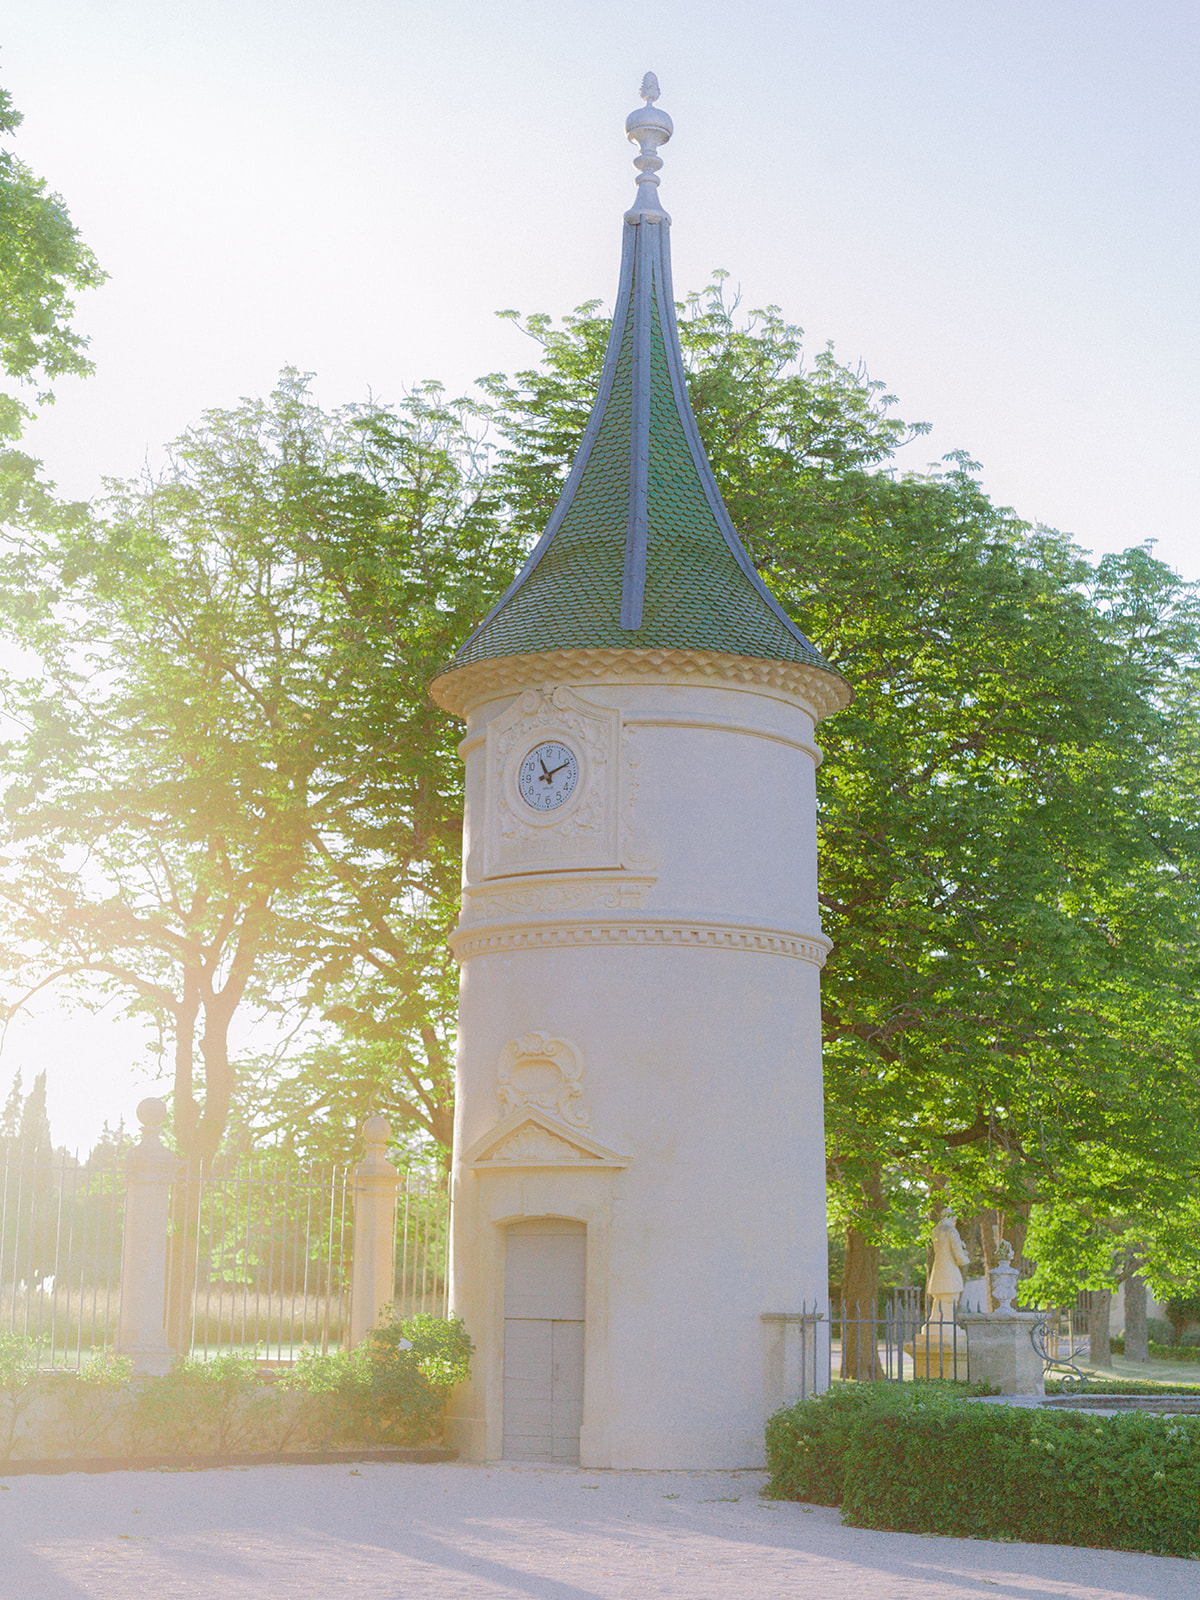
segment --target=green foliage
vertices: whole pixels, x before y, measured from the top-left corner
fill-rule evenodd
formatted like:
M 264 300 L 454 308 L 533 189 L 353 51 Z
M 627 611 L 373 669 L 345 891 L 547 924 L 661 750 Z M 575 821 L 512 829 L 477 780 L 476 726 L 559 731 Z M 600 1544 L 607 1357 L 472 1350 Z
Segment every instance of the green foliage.
M 1161 1344 L 1150 1341 L 1148 1347 L 1150 1359 L 1155 1360 L 1200 1363 L 1200 1346 L 1189 1344 Z M 1125 1335 L 1112 1335 L 1111 1346 L 1114 1353 L 1125 1354 Z
M 0 1332 L 0 1458 L 7 1459 L 14 1453 L 20 1433 L 22 1422 L 38 1398 L 38 1353 L 36 1344 L 13 1332 Z
M 58 1427 L 63 1453 L 73 1457 L 81 1457 L 111 1443 L 119 1434 L 129 1400 L 132 1371 L 132 1360 L 106 1349 L 91 1357 L 81 1371 L 55 1373 L 49 1381 L 59 1404 L 60 1416 Z
M 403 1320 L 386 1316 L 368 1337 L 371 1352 L 394 1349 L 407 1342 L 411 1360 L 431 1387 L 444 1393 L 469 1377 L 473 1345 L 460 1318 L 441 1318 L 425 1312 Z
M 777 1412 L 768 1420 L 766 1434 L 767 1463 L 771 1476 L 764 1492 L 769 1496 L 825 1505 L 840 1505 L 843 1499 L 846 1458 L 852 1440 L 865 1415 L 925 1409 L 940 1410 L 965 1395 L 993 1393 L 986 1383 L 964 1384 L 932 1379 L 918 1383 L 843 1383 Z
M 260 1444 L 265 1427 L 269 1425 L 269 1415 L 278 1405 L 278 1397 L 262 1382 L 255 1357 L 229 1353 L 204 1361 L 188 1358 L 176 1360 L 165 1376 L 141 1381 L 130 1415 L 130 1432 L 134 1453 L 182 1455 L 225 1454 Z
M 263 1371 L 254 1355 L 224 1353 L 209 1360 L 177 1359 L 164 1376 L 132 1379 L 130 1360 L 107 1350 L 94 1356 L 81 1372 L 39 1373 L 36 1344 L 15 1334 L 0 1334 L 0 1457 L 108 1454 L 191 1456 L 331 1447 L 335 1445 L 417 1445 L 441 1440 L 448 1390 L 468 1376 L 472 1346 L 461 1321 L 423 1314 L 404 1321 L 386 1316 L 356 1351 L 324 1354 L 305 1348 L 290 1369 Z
M 1200 601 L 1145 545 L 1093 563 L 1067 539 L 993 504 L 961 455 L 926 473 L 899 473 L 894 452 L 913 437 L 881 386 L 824 352 L 805 361 L 801 332 L 772 307 L 743 318 L 717 282 L 688 301 L 679 326 L 694 410 L 722 492 L 766 583 L 856 688 L 854 704 L 823 727 L 819 798 L 822 917 L 836 947 L 822 982 L 831 1199 L 836 1224 L 916 1269 L 929 1194 L 1036 1219 L 1041 1294 L 1060 1299 L 1107 1283 L 1127 1239 L 1145 1243 L 1150 1283 L 1179 1282 L 1197 1258 L 1195 1125 L 1200 1117 L 1200 728 Z M 185 1147 L 212 1155 L 231 1115 L 238 1138 L 274 1138 L 312 1156 L 345 1156 L 328 1129 L 381 1109 L 400 1130 L 449 1148 L 456 975 L 444 939 L 456 913 L 462 794 L 452 728 L 428 702 L 427 684 L 506 584 L 523 549 L 541 533 L 576 450 L 602 361 L 608 321 L 590 304 L 560 324 L 526 318 L 542 359 L 528 371 L 486 379 L 484 407 L 421 388 L 401 405 L 318 412 L 295 372 L 266 400 L 211 414 L 181 442 L 162 482 L 119 487 L 91 522 L 27 518 L 11 539 L 0 576 L 7 627 L 44 670 L 6 688 L 13 726 L 0 840 L 8 957 L 37 981 L 80 975 L 121 990 L 176 1047 L 175 1129 Z M 239 1007 L 274 1014 L 288 1036 L 285 1062 L 229 1058 L 229 1023 Z M 846 1273 L 865 1300 L 876 1291 L 862 1248 Z
M 854 1527 L 1136 1550 L 1184 1557 L 1200 1555 L 1200 1418 L 1127 1414 L 1109 1418 L 1013 1407 L 957 1404 L 940 1409 L 865 1409 L 846 1451 L 844 1519 Z
M 391 410 L 373 405 L 324 414 L 309 401 L 303 376 L 287 371 L 269 399 L 213 414 L 176 444 L 172 468 L 161 481 L 113 486 L 107 503 L 85 523 L 15 524 L 0 557 L 0 623 L 26 650 L 24 673 L 0 682 L 12 720 L 0 817 L 0 940 L 28 984 L 78 982 L 118 994 L 175 1048 L 174 1135 L 187 1153 L 211 1158 L 222 1140 L 239 1083 L 228 1031 L 239 1010 L 273 1017 L 288 1046 L 289 1064 L 243 1062 L 256 1128 L 318 1158 L 328 1116 L 354 1123 L 368 1106 L 449 1148 L 456 969 L 444 939 L 458 908 L 462 797 L 454 731 L 428 697 L 428 684 L 510 571 L 518 553 L 486 482 L 475 408 L 424 388 Z
M 1168 1385 L 1157 1381 L 1141 1379 L 1112 1379 L 1106 1376 L 1102 1381 L 1103 1393 L 1118 1395 L 1147 1395 L 1161 1398 L 1165 1396 L 1178 1395 L 1200 1394 L 1200 1384 L 1174 1383 Z M 1071 1394 L 1072 1390 L 1064 1387 L 1064 1379 L 1047 1376 L 1045 1390 L 1047 1395 Z M 1089 1392 L 1097 1393 L 1093 1387 Z
M 984 1386 L 939 1383 L 843 1385 L 777 1413 L 767 1424 L 768 1495 L 842 1507 L 844 1520 L 854 1526 L 971 1537 L 1074 1544 L 1185 1556 L 1200 1555 L 1200 1418 L 1126 1414 L 1109 1418 L 1067 1412 L 968 1403 Z M 1113 1383 L 1112 1392 L 1164 1394 L 1162 1386 Z
M 822 984 L 832 1215 L 869 1246 L 903 1250 L 933 1185 L 970 1215 L 985 1206 L 1018 1215 L 1078 1200 L 1098 1220 L 1133 1215 L 1165 1274 L 1190 1236 L 1173 1222 L 1195 1186 L 1200 1044 L 1200 821 L 1196 695 L 1200 605 L 1195 592 L 1141 546 L 1092 564 L 1068 539 L 993 505 L 962 455 L 925 474 L 896 474 L 893 452 L 914 433 L 895 418 L 883 388 L 824 353 L 805 363 L 801 333 L 772 307 L 743 319 L 717 283 L 689 301 L 679 326 L 693 406 L 723 497 L 766 582 L 855 690 L 854 704 L 824 725 L 818 782 L 822 919 L 835 944 Z M 541 531 L 574 450 L 603 350 L 604 320 L 588 305 L 557 327 L 541 316 L 524 323 L 542 351 L 541 368 L 488 382 L 496 423 L 508 444 L 497 460 L 508 506 L 527 537 Z M 876 1285 L 854 1277 L 856 1291 L 873 1300 Z
M 0 148 L 0 369 L 24 386 L 34 385 L 37 404 L 53 399 L 48 385 L 63 374 L 86 374 L 93 369 L 85 354 L 87 341 L 69 328 L 74 309 L 71 291 L 98 286 L 106 278 L 71 222 L 63 201 L 10 150 Z M 15 439 L 32 410 L 14 394 L 0 393 L 0 439 Z M 14 133 L 22 120 L 6 90 L 0 89 L 0 140 Z
M 421 1315 L 402 1321 L 386 1315 L 357 1350 L 337 1369 L 338 1437 L 382 1444 L 417 1444 L 441 1437 L 446 1397 L 453 1386 L 467 1377 L 473 1347 L 461 1320 Z
M 1171 1342 L 1177 1344 L 1181 1342 L 1185 1329 L 1191 1324 L 1200 1324 L 1200 1291 L 1184 1294 L 1176 1293 L 1169 1296 L 1165 1302 L 1165 1308 L 1171 1331 Z

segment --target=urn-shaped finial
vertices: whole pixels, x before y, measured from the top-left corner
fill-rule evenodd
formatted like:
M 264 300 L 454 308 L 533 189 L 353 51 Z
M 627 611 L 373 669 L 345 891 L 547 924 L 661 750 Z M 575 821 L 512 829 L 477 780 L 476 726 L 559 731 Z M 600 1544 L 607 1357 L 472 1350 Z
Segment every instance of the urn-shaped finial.
M 662 211 L 656 196 L 659 180 L 657 174 L 663 163 L 657 151 L 673 134 L 673 122 L 669 115 L 656 107 L 655 102 L 661 92 L 654 72 L 646 72 L 640 92 L 645 104 L 626 117 L 625 128 L 628 138 L 639 145 L 639 155 L 633 160 L 638 173 L 637 198 L 627 217 L 650 220 L 669 220 Z

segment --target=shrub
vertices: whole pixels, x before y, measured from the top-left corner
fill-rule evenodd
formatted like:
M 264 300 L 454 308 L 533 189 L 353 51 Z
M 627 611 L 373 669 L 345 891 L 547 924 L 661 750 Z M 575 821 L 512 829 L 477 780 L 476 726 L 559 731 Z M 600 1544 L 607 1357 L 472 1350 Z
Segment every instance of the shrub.
M 324 1355 L 305 1349 L 287 1372 L 263 1373 L 255 1356 L 226 1353 L 205 1361 L 181 1357 L 163 1377 L 132 1378 L 130 1361 L 109 1351 L 95 1356 L 81 1372 L 38 1373 L 38 1346 L 14 1334 L 0 1334 L 0 1460 L 21 1452 L 39 1456 L 117 1453 L 186 1456 L 281 1450 L 288 1446 L 325 1448 L 334 1443 L 419 1445 L 441 1437 L 446 1395 L 469 1371 L 472 1346 L 461 1321 L 423 1315 L 401 1322 L 387 1315 L 355 1352 Z M 44 1394 L 52 1402 L 48 1408 L 36 1404 Z
M 77 1457 L 91 1453 L 115 1451 L 129 1401 L 132 1366 L 131 1360 L 107 1349 L 92 1356 L 80 1372 L 57 1372 L 46 1380 L 60 1403 L 56 1442 L 65 1453 Z
M 1151 1360 L 1168 1360 L 1189 1363 L 1200 1362 L 1200 1345 L 1194 1344 L 1186 1336 L 1180 1344 L 1161 1345 L 1150 1341 L 1148 1349 Z M 1113 1351 L 1118 1354 L 1125 1354 L 1125 1340 L 1123 1335 L 1113 1335 L 1111 1342 Z
M 143 1380 L 131 1410 L 131 1443 L 135 1453 L 196 1454 L 226 1454 L 267 1444 L 281 1397 L 262 1381 L 255 1356 L 228 1353 L 204 1362 L 189 1358 L 176 1359 L 166 1376 Z
M 939 1408 L 865 1409 L 853 1433 L 846 1456 L 844 1518 L 851 1525 L 868 1528 L 1137 1550 L 1176 1556 L 1200 1556 L 1200 1419 L 1132 1413 L 1109 1418 L 1025 1408 L 957 1404 Z
M 1122 1395 L 1152 1395 L 1160 1398 L 1176 1395 L 1189 1395 L 1200 1394 L 1200 1384 L 1174 1383 L 1167 1385 L 1158 1381 L 1134 1379 L 1112 1379 L 1105 1377 L 1091 1380 L 1096 1387 L 1089 1386 L 1084 1392 L 1093 1395 L 1103 1394 Z M 1046 1396 L 1064 1394 L 1068 1396 L 1075 1391 L 1073 1381 L 1047 1377 L 1045 1385 Z
M 970 1385 L 937 1380 L 914 1383 L 843 1383 L 777 1412 L 768 1420 L 766 1436 L 767 1461 L 771 1476 L 764 1493 L 773 1497 L 799 1500 L 822 1505 L 842 1504 L 846 1456 L 852 1438 L 863 1416 L 869 1412 L 879 1414 L 923 1408 L 941 1408 L 960 1396 L 992 1393 L 986 1382 Z
M 450 1389 L 468 1375 L 473 1346 L 460 1319 L 441 1319 L 425 1314 L 402 1321 L 387 1312 L 355 1352 L 323 1355 L 302 1351 L 291 1372 L 279 1380 L 281 1387 L 296 1395 L 302 1411 L 304 1429 L 320 1449 L 339 1442 L 414 1445 L 441 1438 L 445 1400 Z
M 358 1354 L 358 1366 L 349 1397 L 358 1438 L 384 1443 L 417 1444 L 441 1437 L 446 1397 L 453 1386 L 467 1376 L 473 1348 L 461 1320 L 420 1315 L 401 1322 L 389 1311 L 371 1331 Z
M 20 1335 L 11 1333 L 0 1333 L 0 1458 L 7 1459 L 14 1454 L 24 1418 L 38 1397 L 38 1346 Z
M 1165 1308 L 1171 1329 L 1171 1344 L 1181 1344 L 1184 1331 L 1190 1323 L 1200 1323 L 1200 1292 L 1173 1295 L 1166 1301 Z

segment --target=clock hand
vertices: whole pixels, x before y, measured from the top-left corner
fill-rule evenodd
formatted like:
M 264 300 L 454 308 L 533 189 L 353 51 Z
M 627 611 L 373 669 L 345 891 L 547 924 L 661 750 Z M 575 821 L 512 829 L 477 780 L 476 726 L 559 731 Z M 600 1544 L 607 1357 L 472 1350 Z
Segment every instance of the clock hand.
M 550 781 L 557 772 L 570 765 L 570 761 L 562 763 L 547 774 L 547 781 Z
M 542 769 L 542 774 L 538 781 L 543 781 L 549 784 L 552 780 L 552 774 L 546 769 L 544 761 L 539 758 L 539 763 Z

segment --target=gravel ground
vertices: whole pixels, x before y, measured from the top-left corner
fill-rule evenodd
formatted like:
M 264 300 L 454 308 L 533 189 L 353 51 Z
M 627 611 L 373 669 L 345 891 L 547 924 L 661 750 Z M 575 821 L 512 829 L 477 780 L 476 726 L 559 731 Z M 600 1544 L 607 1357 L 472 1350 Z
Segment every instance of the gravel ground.
M 261 1467 L 11 1478 L 0 1489 L 0 1595 L 5 1600 L 175 1600 L 552 1600 L 789 1600 L 939 1600 L 1000 1595 L 1015 1600 L 1193 1600 L 1200 1592 L 1200 1563 L 1124 1553 L 867 1532 L 841 1527 L 837 1510 L 761 1500 L 762 1473 L 593 1472 L 530 1466 L 411 1465 L 375 1463 L 358 1466 Z

